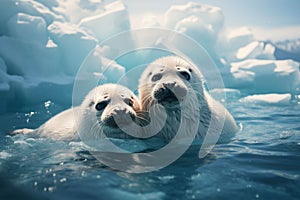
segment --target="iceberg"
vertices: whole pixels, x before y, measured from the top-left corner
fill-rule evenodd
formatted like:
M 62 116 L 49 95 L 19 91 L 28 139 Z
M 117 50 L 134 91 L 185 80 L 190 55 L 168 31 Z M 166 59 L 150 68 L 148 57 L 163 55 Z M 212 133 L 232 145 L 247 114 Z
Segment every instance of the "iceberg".
M 92 32 L 95 37 L 100 41 L 112 36 L 123 31 L 130 30 L 130 26 L 129 17 L 127 10 L 124 4 L 120 1 L 117 1 L 112 3 L 105 6 L 104 8 L 105 12 L 99 14 L 84 18 L 79 22 L 79 26 L 87 29 Z
M 239 60 L 237 57 L 237 51 L 240 49 L 239 57 L 245 57 L 248 55 L 243 55 L 246 50 L 248 51 L 253 48 L 252 46 L 243 49 L 243 46 L 244 47 L 256 41 L 251 30 L 247 27 L 240 27 L 242 28 L 238 28 L 231 30 L 224 30 L 220 32 L 216 46 L 216 53 L 221 57 L 230 62 Z
M 267 94 L 253 95 L 247 96 L 243 98 L 240 99 L 241 102 L 248 103 L 264 104 L 277 105 L 286 105 L 290 104 L 291 98 L 291 94 L 279 94 L 273 93 L 271 94 Z
M 125 38 L 108 39 L 132 28 L 126 6 L 122 1 L 111 1 L 107 4 L 101 0 L 76 0 L 72 1 L 58 0 L 0 0 L 0 90 L 1 100 L 0 113 L 19 109 L 23 106 L 40 103 L 50 100 L 63 105 L 71 106 L 72 87 L 78 71 L 83 64 L 88 65 L 88 75 L 80 77 L 81 81 L 97 80 L 101 79 L 102 82 L 118 82 L 121 77 L 121 83 L 132 89 L 136 88 L 139 73 L 133 74 L 133 70 L 139 66 L 139 71 L 146 64 L 163 55 L 162 51 L 154 50 L 143 50 L 129 53 L 126 51 L 142 47 L 152 46 L 159 49 L 161 44 L 160 38 L 163 31 L 150 32 L 138 37 L 134 34 L 130 34 Z M 180 33 L 190 37 L 206 49 L 216 64 L 222 76 L 226 88 L 241 90 L 243 94 L 285 93 L 292 93 L 299 85 L 299 63 L 292 60 L 300 61 L 297 47 L 299 41 L 274 44 L 270 42 L 257 41 L 249 28 L 244 27 L 228 31 L 224 25 L 225 18 L 221 9 L 217 7 L 193 2 L 180 5 L 172 5 L 164 14 L 161 21 L 161 15 L 149 16 L 144 21 L 140 20 L 143 27 L 160 27 Z M 213 85 L 217 73 L 213 73 L 210 68 L 205 68 L 207 61 L 202 59 L 198 52 L 192 52 L 189 47 L 182 43 L 179 50 L 200 61 L 203 73 L 210 84 L 210 89 L 218 87 Z M 233 98 L 237 98 L 237 92 L 227 92 Z M 121 57 L 115 58 L 122 53 Z M 128 73 L 132 77 L 127 77 Z
M 31 16 L 40 17 L 44 19 L 47 25 L 51 24 L 54 21 L 64 21 L 65 19 L 63 16 L 52 11 L 47 7 L 41 3 L 37 1 L 27 0 L 1 0 L 0 3 L 0 35 L 6 35 L 7 33 L 7 23 L 12 17 L 17 15 L 19 13 L 24 13 Z
M 105 12 L 105 7 L 104 9 L 105 4 L 103 0 L 74 0 L 70 1 L 62 0 L 55 0 L 58 2 L 52 1 L 54 0 L 48 1 L 50 0 L 38 0 L 41 2 L 43 1 L 43 4 L 53 8 L 52 9 L 52 10 L 64 16 L 67 22 L 74 24 L 77 24 L 84 18 L 97 15 Z
M 198 3 L 194 2 L 190 2 L 184 5 L 174 5 L 168 10 L 166 12 L 164 16 L 164 27 L 174 30 L 180 33 L 185 34 L 193 38 L 199 43 L 209 50 L 213 49 L 216 40 L 220 30 L 223 28 L 224 21 L 224 17 L 221 9 L 217 7 L 212 6 Z
M 46 25 L 46 21 L 41 17 L 33 16 L 23 13 L 19 13 L 11 17 L 7 23 L 8 28 L 8 32 L 7 35 L 11 37 L 15 38 L 28 42 L 38 43 L 43 45 L 47 44 L 48 40 L 48 37 Z
M 97 44 L 97 40 L 84 30 L 77 25 L 69 23 L 55 22 L 48 26 L 49 36 L 57 46 L 59 50 L 62 55 L 63 59 L 62 64 L 65 66 L 61 70 L 66 73 L 71 75 L 75 75 L 78 69 L 85 58 L 88 54 Z
M 230 73 L 231 71 L 233 78 L 232 83 L 228 83 L 231 87 L 245 90 L 251 93 L 255 91 L 259 93 L 292 93 L 296 89 L 300 82 L 300 78 L 299 63 L 292 60 L 267 60 L 249 59 L 244 61 L 231 63 Z
M 236 54 L 236 58 L 240 60 L 251 59 L 258 59 L 275 60 L 275 56 L 274 55 L 275 51 L 275 47 L 272 45 L 267 43 L 255 41 L 247 45 L 238 49 Z
M 254 41 L 255 39 L 251 30 L 247 27 L 240 27 L 242 28 L 237 28 L 230 31 L 227 35 L 227 40 L 229 44 L 232 49 L 237 49 L 250 43 Z

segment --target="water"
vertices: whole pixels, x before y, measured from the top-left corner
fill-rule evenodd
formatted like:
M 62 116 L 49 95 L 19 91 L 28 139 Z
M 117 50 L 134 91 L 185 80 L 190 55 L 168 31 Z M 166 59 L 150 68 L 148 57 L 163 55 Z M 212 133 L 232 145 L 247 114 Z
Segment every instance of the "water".
M 64 108 L 49 101 L 42 105 L 30 108 L 18 113 L 11 113 L 0 116 L 0 125 L 1 129 L 0 138 L 0 199 L 136 199 L 300 199 L 300 105 L 274 106 L 240 102 L 236 96 L 228 99 L 227 106 L 239 124 L 243 127 L 241 132 L 237 134 L 235 140 L 227 144 L 216 145 L 212 152 L 203 159 L 198 159 L 197 155 L 199 150 L 199 146 L 194 146 L 182 157 L 170 166 L 158 171 L 142 174 L 131 174 L 113 170 L 99 163 L 89 152 L 85 151 L 80 142 L 73 142 L 55 141 L 45 138 L 33 138 L 28 136 L 20 135 L 13 137 L 6 135 L 7 131 L 15 128 L 30 127 L 36 127 Z

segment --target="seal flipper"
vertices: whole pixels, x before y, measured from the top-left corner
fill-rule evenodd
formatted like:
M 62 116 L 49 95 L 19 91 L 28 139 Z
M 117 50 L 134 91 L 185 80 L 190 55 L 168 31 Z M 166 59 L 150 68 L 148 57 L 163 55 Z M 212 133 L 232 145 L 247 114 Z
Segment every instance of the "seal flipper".
M 36 131 L 36 129 L 32 129 L 24 128 L 22 129 L 17 129 L 9 133 L 10 135 L 25 134 L 34 134 Z

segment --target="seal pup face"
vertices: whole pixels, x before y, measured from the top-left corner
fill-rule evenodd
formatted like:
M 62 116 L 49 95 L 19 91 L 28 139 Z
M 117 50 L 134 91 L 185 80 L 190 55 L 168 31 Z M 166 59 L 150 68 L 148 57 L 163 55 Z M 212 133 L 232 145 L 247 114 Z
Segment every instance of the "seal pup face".
M 84 113 L 86 120 L 90 120 L 83 125 L 90 130 L 83 130 L 84 134 L 91 134 L 96 137 L 101 132 L 105 133 L 107 137 L 112 137 L 123 138 L 126 134 L 121 131 L 120 126 L 125 127 L 131 123 L 136 120 L 137 114 L 140 109 L 140 104 L 138 98 L 134 95 L 132 91 L 125 87 L 120 85 L 114 84 L 106 84 L 97 87 L 89 93 L 83 102 L 81 107 L 85 108 Z
M 151 105 L 158 103 L 162 105 L 167 109 L 177 109 L 180 105 L 180 103 L 185 101 L 189 95 L 190 90 L 202 91 L 201 83 L 201 76 L 195 68 L 195 67 L 190 64 L 184 60 L 178 57 L 172 56 L 167 56 L 159 59 L 150 64 L 145 70 L 140 78 L 139 89 L 140 98 L 142 103 L 142 109 L 148 110 Z

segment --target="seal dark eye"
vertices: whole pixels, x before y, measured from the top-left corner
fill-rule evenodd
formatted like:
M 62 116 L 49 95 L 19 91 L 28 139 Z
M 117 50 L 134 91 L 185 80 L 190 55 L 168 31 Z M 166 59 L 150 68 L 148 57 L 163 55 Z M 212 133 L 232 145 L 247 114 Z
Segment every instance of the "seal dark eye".
M 190 78 L 191 78 L 189 73 L 185 71 L 181 71 L 180 73 L 179 71 L 180 76 L 186 80 L 188 80 L 189 82 Z
M 162 74 L 157 74 L 153 75 L 151 80 L 154 82 L 155 82 L 161 79 L 162 78 Z
M 134 104 L 132 99 L 125 99 L 124 102 L 131 107 L 133 107 Z
M 96 104 L 95 109 L 98 111 L 100 111 L 104 109 L 108 104 L 108 102 L 106 101 L 102 101 L 104 102 L 100 102 Z

